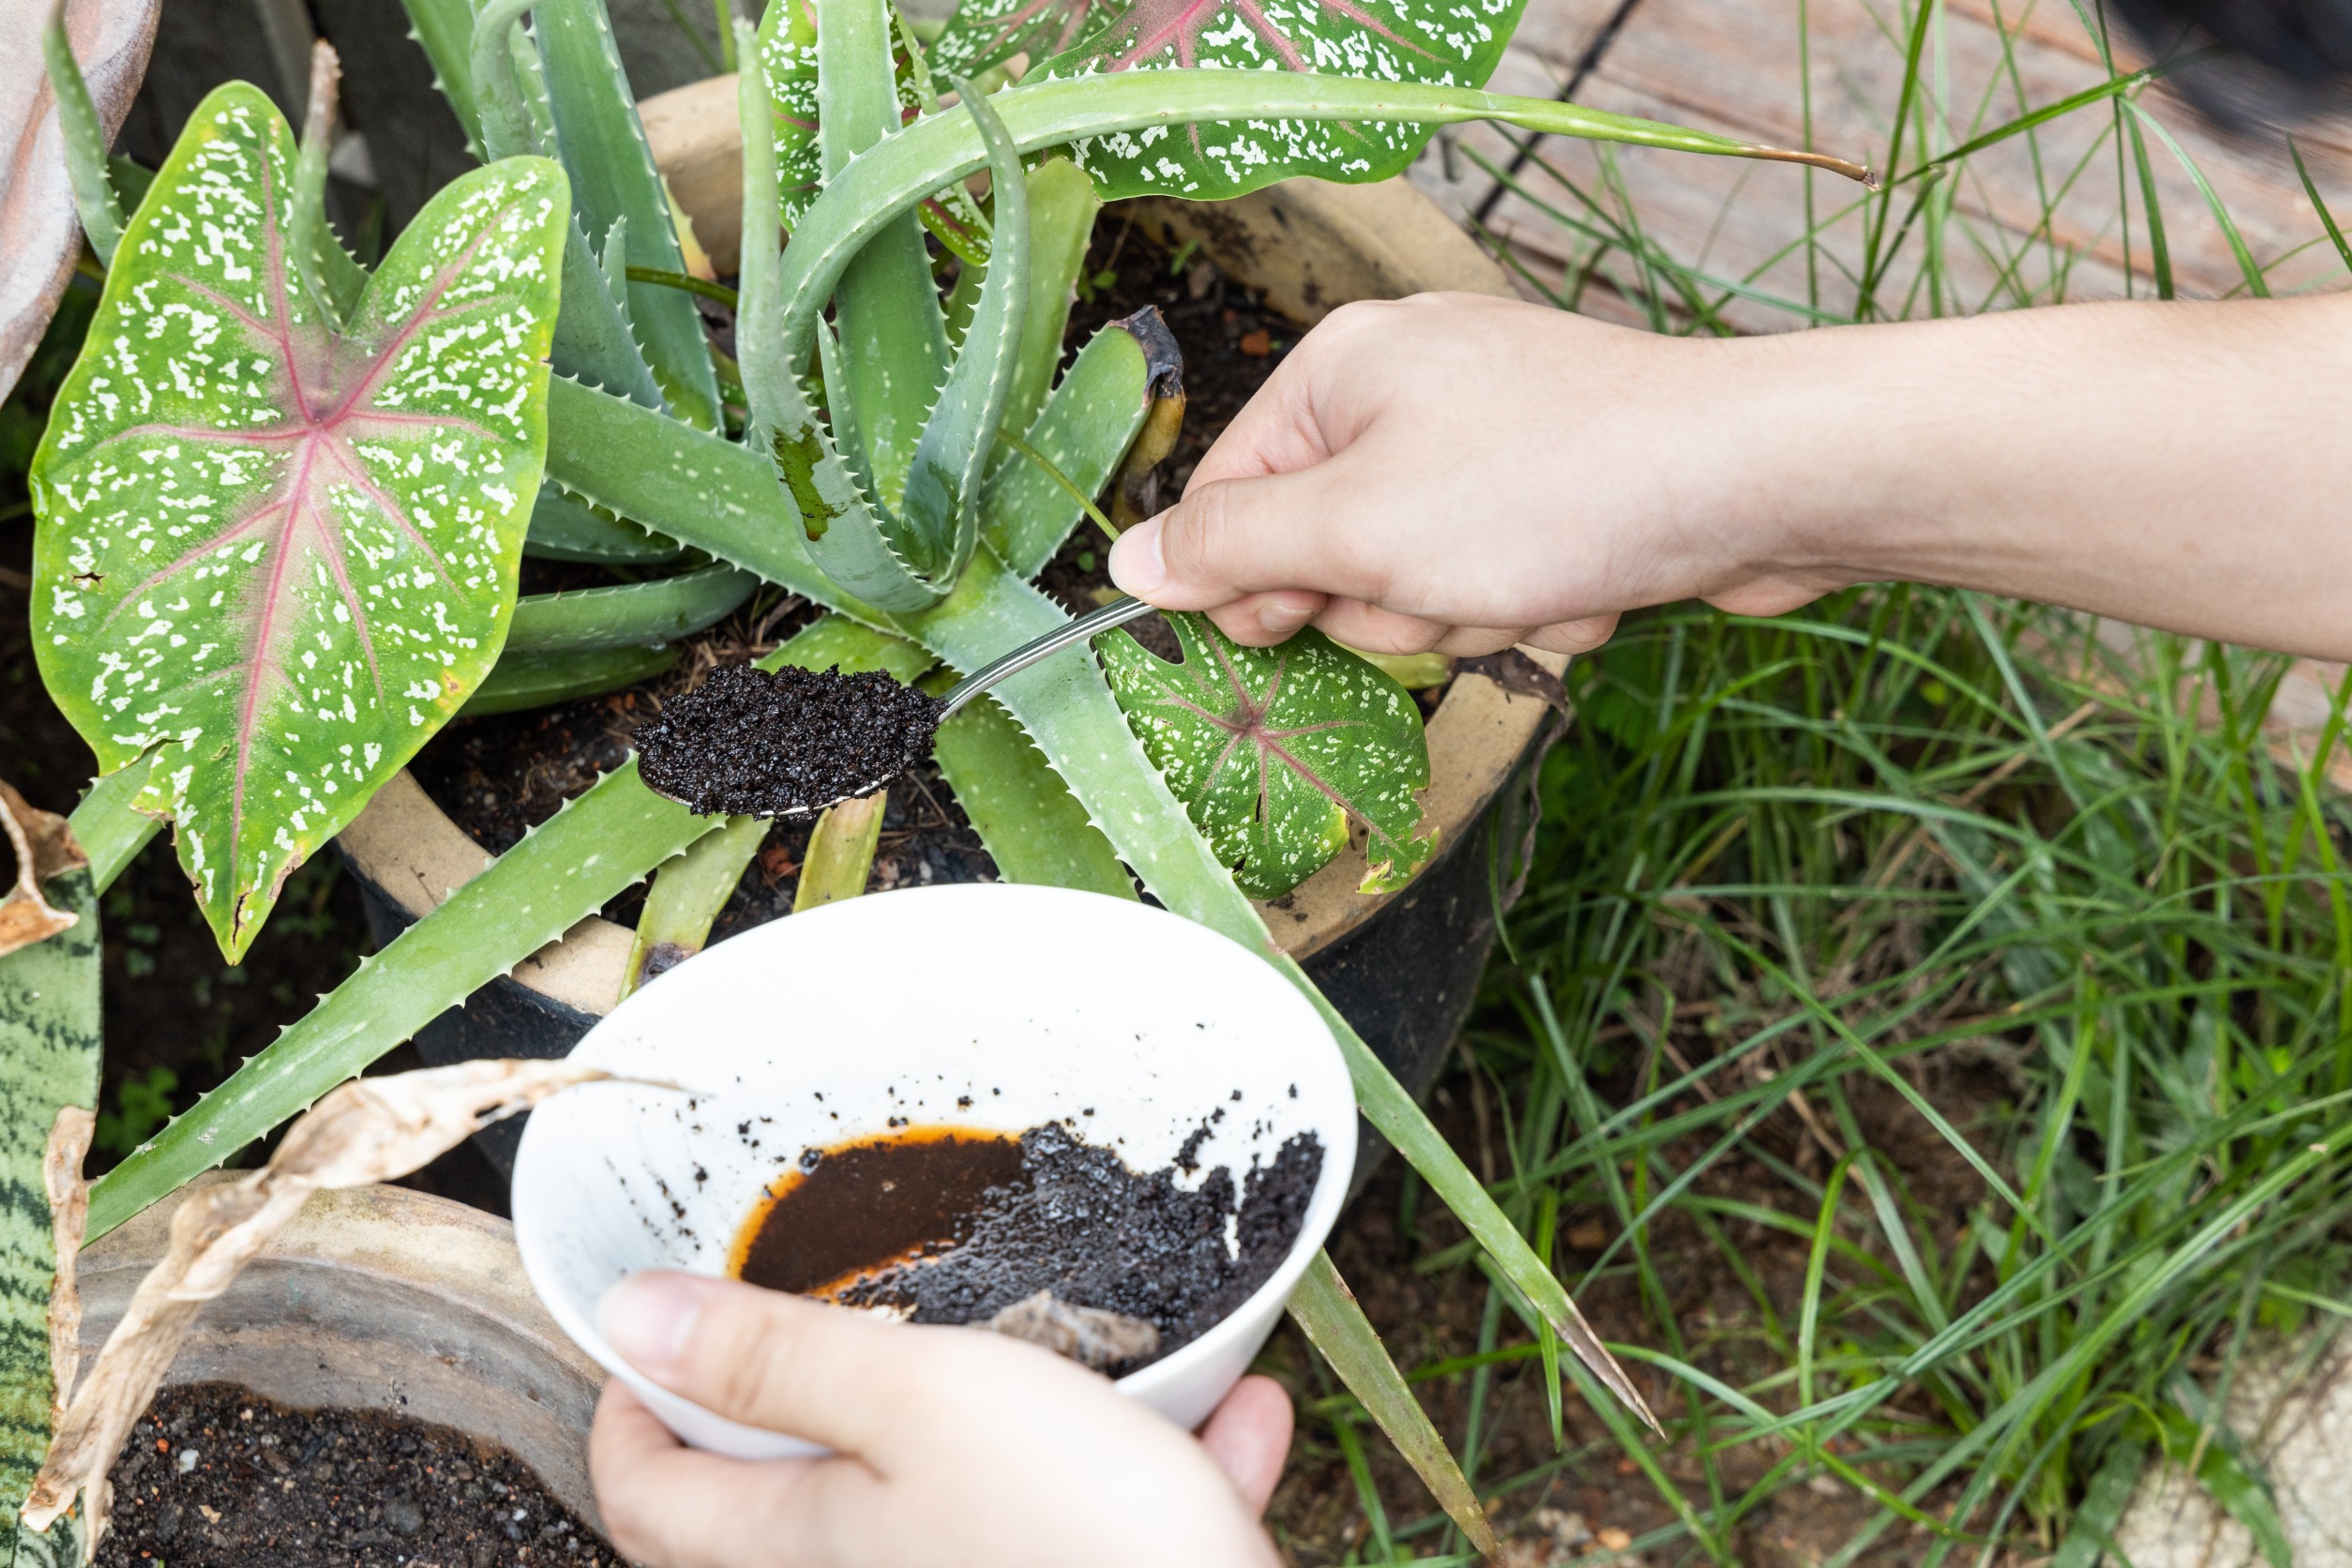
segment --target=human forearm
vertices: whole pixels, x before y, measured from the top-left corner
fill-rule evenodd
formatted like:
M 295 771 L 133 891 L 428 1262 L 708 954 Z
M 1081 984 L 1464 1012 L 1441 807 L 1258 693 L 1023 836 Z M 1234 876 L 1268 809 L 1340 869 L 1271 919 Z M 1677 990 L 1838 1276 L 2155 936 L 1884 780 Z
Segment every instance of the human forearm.
M 2287 302 L 2103 305 L 1806 334 L 1721 346 L 1763 363 L 1737 380 L 1772 388 L 1776 401 L 1740 434 L 1758 483 L 1733 526 L 1775 540 L 1791 563 L 1840 580 L 1903 579 L 1961 585 L 2052 602 L 2170 629 L 2335 659 L 2352 656 L 2352 298 Z

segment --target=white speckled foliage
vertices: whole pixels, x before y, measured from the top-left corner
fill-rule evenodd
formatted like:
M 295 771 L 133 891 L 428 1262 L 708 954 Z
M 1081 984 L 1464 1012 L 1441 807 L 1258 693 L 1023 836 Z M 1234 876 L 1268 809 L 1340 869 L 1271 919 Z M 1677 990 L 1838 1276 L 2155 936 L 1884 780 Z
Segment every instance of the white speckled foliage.
M 45 683 L 110 773 L 152 751 L 158 757 L 138 808 L 176 822 L 178 853 L 225 954 L 242 957 L 289 873 L 344 825 L 482 682 L 504 642 L 546 439 L 545 392 L 569 193 L 560 168 L 543 158 L 509 158 L 446 187 L 404 232 L 344 325 L 307 292 L 284 253 L 295 147 L 285 122 L 261 91 L 233 83 L 200 104 L 123 239 L 82 357 L 60 394 L 30 478 L 38 518 L 34 636 Z
M 1369 80 L 1482 88 L 1499 62 L 1525 0 L 1134 0 L 1099 28 L 1092 16 L 1067 24 L 1086 37 L 1032 70 L 1030 81 L 1168 66 L 1349 76 Z M 1431 134 L 1426 125 L 1343 121 L 1250 120 L 1145 128 L 1079 141 L 1072 151 L 1106 200 L 1153 193 L 1204 200 L 1234 197 L 1295 173 L 1352 183 L 1384 178 L 1404 171 Z M 966 0 L 950 33 L 981 26 L 1000 7 L 1018 16 L 1025 0 Z M 1101 0 L 1049 0 L 1051 7 L 1079 13 Z M 969 23 L 961 11 L 979 7 Z
M 929 51 L 934 68 L 969 76 L 1006 61 L 1019 53 L 1027 53 L 1033 62 L 1062 54 L 1121 14 L 1123 8 L 1109 0 L 962 0 Z
M 1173 665 L 1146 651 L 1123 631 L 1104 636 L 1096 644 L 1109 684 L 1145 751 L 1244 892 L 1260 898 L 1280 897 L 1325 864 L 1347 842 L 1350 818 L 1368 829 L 1371 868 L 1360 890 L 1378 893 L 1403 884 L 1432 851 L 1432 839 L 1414 837 L 1430 772 L 1422 716 L 1407 690 L 1385 672 L 1309 628 L 1276 648 L 1247 648 L 1227 639 L 1204 615 L 1172 614 L 1185 660 Z

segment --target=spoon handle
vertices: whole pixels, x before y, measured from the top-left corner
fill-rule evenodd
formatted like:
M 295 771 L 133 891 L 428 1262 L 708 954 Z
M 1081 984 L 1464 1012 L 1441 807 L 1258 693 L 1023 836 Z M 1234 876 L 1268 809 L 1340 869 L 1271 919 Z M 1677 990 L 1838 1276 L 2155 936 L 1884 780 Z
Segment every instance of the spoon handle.
M 993 685 L 1073 644 L 1088 641 L 1099 633 L 1124 625 L 1154 611 L 1154 606 L 1131 596 L 1123 596 L 990 662 L 951 688 L 943 698 L 942 719 Z

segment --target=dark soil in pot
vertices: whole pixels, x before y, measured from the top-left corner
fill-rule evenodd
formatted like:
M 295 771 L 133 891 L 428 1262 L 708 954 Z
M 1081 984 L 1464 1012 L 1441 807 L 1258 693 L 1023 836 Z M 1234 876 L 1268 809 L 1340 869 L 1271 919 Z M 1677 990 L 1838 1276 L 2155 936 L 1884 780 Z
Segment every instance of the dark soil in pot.
M 307 1412 L 287 1410 L 232 1384 L 217 1383 L 168 1387 L 140 1420 L 112 1474 L 113 1523 L 97 1556 L 102 1568 L 283 1568 L 326 1561 L 359 1568 L 505 1568 L 508 1565 L 565 1564 L 568 1568 L 613 1568 L 622 1561 L 590 1527 L 565 1509 L 519 1460 L 454 1430 L 400 1417 L 333 1410 Z

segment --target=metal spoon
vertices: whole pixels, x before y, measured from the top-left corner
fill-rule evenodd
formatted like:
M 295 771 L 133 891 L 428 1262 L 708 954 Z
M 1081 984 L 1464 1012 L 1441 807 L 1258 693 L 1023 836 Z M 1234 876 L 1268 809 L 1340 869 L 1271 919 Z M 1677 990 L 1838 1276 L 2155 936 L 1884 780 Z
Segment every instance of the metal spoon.
M 1154 606 L 1124 595 L 997 658 L 960 681 L 941 698 L 929 719 L 931 731 L 985 690 L 1062 650 L 1151 613 Z M 780 781 L 763 786 L 744 785 L 725 798 L 718 798 L 716 786 L 699 792 L 701 799 L 690 799 L 664 788 L 655 776 L 644 777 L 649 788 L 695 810 L 790 819 L 809 817 L 845 801 L 868 795 L 891 782 L 928 750 L 927 732 L 920 744 L 878 776 L 818 802 L 776 801 L 786 787 Z M 696 774 L 691 744 L 681 740 L 674 750 L 660 720 L 639 732 L 641 776 L 669 774 L 673 761 L 690 777 Z M 823 736 L 792 737 L 810 746 L 822 746 Z M 763 795 L 758 802 L 745 797 L 743 789 Z
M 1001 656 L 961 681 L 943 695 L 941 717 L 942 722 L 966 703 L 999 682 L 1032 666 L 1065 647 L 1090 640 L 1100 633 L 1125 625 L 1153 611 L 1155 607 L 1130 596 L 1123 596 Z

